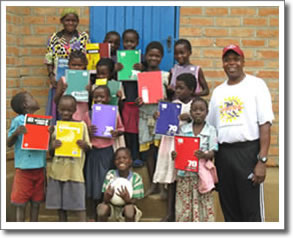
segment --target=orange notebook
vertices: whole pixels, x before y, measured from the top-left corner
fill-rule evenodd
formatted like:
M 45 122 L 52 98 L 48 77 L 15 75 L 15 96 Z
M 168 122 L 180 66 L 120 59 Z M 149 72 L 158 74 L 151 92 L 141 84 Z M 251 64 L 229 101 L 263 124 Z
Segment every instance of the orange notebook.
M 31 114 L 26 114 L 25 117 L 25 122 L 24 126 L 26 127 L 27 131 L 23 136 L 21 148 L 23 149 L 34 150 L 48 150 L 48 146 L 50 137 L 49 129 L 50 123 L 51 125 L 52 116 L 35 115 Z
M 174 136 L 175 142 L 175 151 L 177 152 L 177 156 L 175 159 L 175 169 L 188 171 L 193 172 L 198 172 L 198 164 L 199 160 L 194 154 L 194 152 L 200 148 L 200 138 L 196 137 L 178 136 Z
M 144 103 L 149 104 L 155 104 L 159 102 L 159 100 L 163 99 L 163 90 L 162 75 L 160 71 L 155 71 L 153 72 L 148 72 L 138 73 L 138 93 L 139 97 L 141 97 Z

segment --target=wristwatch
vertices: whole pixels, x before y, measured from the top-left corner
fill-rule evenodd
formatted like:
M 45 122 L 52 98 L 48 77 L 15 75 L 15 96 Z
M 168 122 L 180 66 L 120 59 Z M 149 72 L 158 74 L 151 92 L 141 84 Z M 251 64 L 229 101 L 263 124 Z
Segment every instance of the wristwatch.
M 268 159 L 266 158 L 268 157 L 260 157 L 258 154 L 257 157 L 258 161 L 261 161 L 262 163 L 266 163 Z

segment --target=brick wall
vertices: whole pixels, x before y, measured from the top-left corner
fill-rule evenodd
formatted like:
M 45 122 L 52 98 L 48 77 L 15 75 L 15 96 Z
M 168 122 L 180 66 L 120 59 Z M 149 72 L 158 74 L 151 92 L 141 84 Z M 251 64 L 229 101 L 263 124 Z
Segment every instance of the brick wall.
M 211 91 L 226 77 L 222 68 L 221 55 L 222 48 L 229 43 L 239 44 L 244 51 L 246 63 L 245 71 L 249 73 L 262 78 L 266 81 L 272 96 L 275 119 L 272 129 L 271 146 L 269 154 L 270 164 L 278 164 L 278 129 L 279 85 L 278 81 L 279 75 L 279 56 L 278 52 L 279 44 L 278 34 L 279 12 L 277 7 L 181 7 L 180 14 L 180 38 L 186 38 L 190 40 L 193 46 L 192 63 L 201 65 Z M 48 85 L 46 68 L 43 63 L 47 40 L 50 34 L 63 28 L 59 20 L 62 8 L 40 7 L 7 7 L 7 14 L 7 128 L 9 128 L 11 119 L 15 115 L 11 110 L 9 104 L 12 95 L 21 88 L 30 91 L 37 99 L 42 107 L 40 113 L 44 113 L 47 99 Z M 89 30 L 89 7 L 77 7 L 80 17 L 79 31 Z M 11 150 L 8 150 L 8 158 L 12 157 Z
M 47 97 L 49 88 L 49 84 L 47 74 L 47 69 L 44 63 L 44 58 L 46 50 L 46 45 L 50 35 L 54 32 L 64 29 L 60 23 L 60 15 L 63 9 L 62 7 L 58 8 L 52 7 L 7 7 L 7 19 L 6 17 L 7 31 L 6 37 L 7 45 L 7 66 L 6 70 L 7 74 L 7 104 L 7 128 L 9 128 L 11 120 L 16 114 L 10 109 L 10 101 L 12 96 L 17 92 L 21 90 L 29 91 L 38 101 L 42 109 L 37 113 L 44 114 L 47 101 Z M 89 31 L 89 7 L 78 7 L 76 9 L 80 17 L 80 21 L 78 29 L 81 31 Z M 8 148 L 7 158 L 12 158 L 13 154 L 12 150 Z
M 271 131 L 271 144 L 269 153 L 270 165 L 278 164 L 278 150 L 279 116 L 278 118 L 279 108 L 279 55 L 278 51 L 279 47 L 279 30 L 278 26 L 279 22 L 279 12 L 277 7 L 182 7 L 180 13 L 180 37 L 191 40 L 193 53 L 191 58 L 192 63 L 201 65 L 203 69 L 211 91 L 218 85 L 223 82 L 223 80 L 226 76 L 222 68 L 221 53 L 223 47 L 231 43 L 237 44 L 243 49 L 245 56 L 245 72 L 263 78 L 266 82 L 270 90 L 272 97 L 275 119 Z

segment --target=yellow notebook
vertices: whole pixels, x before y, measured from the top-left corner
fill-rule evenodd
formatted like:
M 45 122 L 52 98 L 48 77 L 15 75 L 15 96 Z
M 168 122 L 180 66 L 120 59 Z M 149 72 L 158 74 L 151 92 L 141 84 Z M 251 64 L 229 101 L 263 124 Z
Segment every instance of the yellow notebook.
M 110 58 L 111 56 L 111 48 L 109 43 L 89 43 L 87 44 L 86 45 L 86 53 L 88 61 L 87 70 L 96 70 L 96 66 L 98 62 L 101 58 Z
M 96 85 L 98 86 L 103 85 L 107 85 L 107 78 L 102 78 L 100 79 L 96 79 L 95 84 Z
M 79 140 L 83 140 L 83 123 L 81 122 L 61 121 L 57 121 L 56 130 L 56 139 L 60 140 L 63 143 L 60 147 L 55 149 L 55 156 L 74 157 L 81 157 L 82 151 L 82 149 L 75 143 Z
M 88 61 L 87 70 L 94 70 L 96 69 L 96 65 L 97 63 L 100 59 L 100 48 L 99 43 L 88 43 L 86 46 L 86 50 L 87 54 L 86 54 Z

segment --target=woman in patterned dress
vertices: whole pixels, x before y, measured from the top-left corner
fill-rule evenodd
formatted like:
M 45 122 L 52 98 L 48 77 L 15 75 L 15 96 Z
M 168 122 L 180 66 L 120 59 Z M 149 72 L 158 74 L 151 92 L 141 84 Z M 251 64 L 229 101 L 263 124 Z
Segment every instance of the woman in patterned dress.
M 56 77 L 57 65 L 58 59 L 62 58 L 67 59 L 69 55 L 72 50 L 80 50 L 85 52 L 85 48 L 89 38 L 88 34 L 85 32 L 81 33 L 77 31 L 77 27 L 79 22 L 79 17 L 76 10 L 72 8 L 65 8 L 61 14 L 60 22 L 63 24 L 63 30 L 54 33 L 50 36 L 47 47 L 47 51 L 45 57 L 45 64 L 47 65 L 48 75 L 50 82 L 50 89 L 48 97 L 48 102 L 46 110 L 46 115 L 52 115 L 55 123 L 57 115 L 56 114 L 56 106 L 53 100 L 58 79 Z

